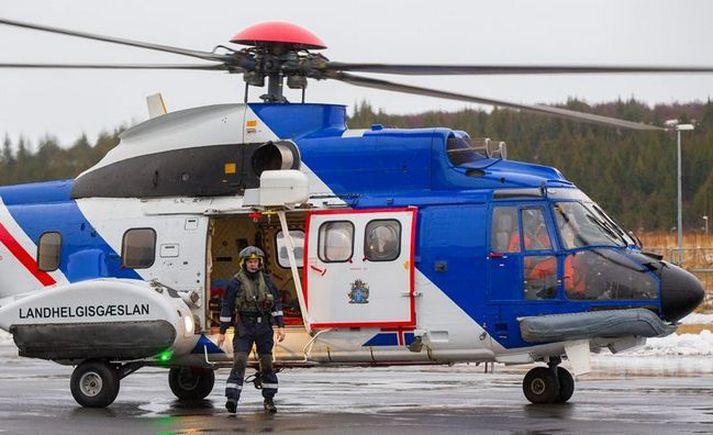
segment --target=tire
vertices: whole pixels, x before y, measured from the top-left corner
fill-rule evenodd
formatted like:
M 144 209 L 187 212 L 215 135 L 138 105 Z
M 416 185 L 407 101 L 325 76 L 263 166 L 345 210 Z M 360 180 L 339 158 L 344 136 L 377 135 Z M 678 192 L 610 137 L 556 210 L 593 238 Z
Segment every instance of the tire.
M 182 401 L 191 401 L 202 400 L 211 393 L 214 386 L 215 378 L 214 370 L 198 368 L 183 367 L 181 368 L 171 368 L 169 372 L 169 385 L 171 390 L 178 399 Z
M 573 394 L 575 387 L 575 382 L 573 377 L 568 370 L 558 366 L 557 369 L 557 375 L 559 383 L 559 393 L 555 401 L 555 402 L 560 403 L 564 403 L 568 401 Z
M 104 408 L 113 403 L 118 394 L 120 386 L 120 380 L 118 372 L 107 363 L 99 361 L 86 361 L 75 368 L 70 379 L 70 389 L 73 397 L 81 406 L 89 408 Z
M 548 367 L 535 367 L 527 373 L 523 381 L 523 391 L 526 398 L 531 402 L 535 404 L 553 403 L 558 397 L 560 391 L 558 379 L 553 370 Z

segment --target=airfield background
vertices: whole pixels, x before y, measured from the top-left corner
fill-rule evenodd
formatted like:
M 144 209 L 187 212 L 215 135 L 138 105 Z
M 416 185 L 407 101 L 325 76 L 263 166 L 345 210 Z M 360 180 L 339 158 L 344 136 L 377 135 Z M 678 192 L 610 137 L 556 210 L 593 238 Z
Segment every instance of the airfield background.
M 676 141 L 672 133 L 619 130 L 518 112 L 511 110 L 440 112 L 429 112 L 413 115 L 393 115 L 373 110 L 368 102 L 356 104 L 348 123 L 350 129 L 367 128 L 374 124 L 408 128 L 446 126 L 467 131 L 475 137 L 487 137 L 508 143 L 508 158 L 557 167 L 569 179 L 586 192 L 626 228 L 634 230 L 649 251 L 663 255 L 669 261 L 676 261 Z M 713 101 L 705 102 L 661 104 L 651 107 L 632 99 L 592 105 L 571 98 L 563 107 L 608 116 L 661 125 L 669 119 L 696 123 L 696 130 L 686 133 L 682 154 L 683 182 L 684 238 L 683 266 L 698 276 L 709 292 L 699 311 L 713 311 L 713 237 L 704 234 L 703 216 L 713 216 Z M 84 135 L 71 145 L 59 143 L 50 133 L 41 139 L 21 137 L 14 142 L 0 129 L 0 135 L 4 135 L 0 156 L 0 185 L 72 178 L 96 163 L 119 142 L 119 135 L 130 126 L 122 124 L 112 132 L 100 134 L 94 144 L 90 144 Z

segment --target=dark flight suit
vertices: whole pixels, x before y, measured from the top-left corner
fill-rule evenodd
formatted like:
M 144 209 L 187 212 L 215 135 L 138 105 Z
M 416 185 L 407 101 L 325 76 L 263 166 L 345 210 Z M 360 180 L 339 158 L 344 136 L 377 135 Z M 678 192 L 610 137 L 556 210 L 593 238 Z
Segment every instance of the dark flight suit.
M 259 357 L 262 386 L 262 394 L 265 399 L 272 399 L 277 392 L 278 380 L 272 366 L 272 352 L 274 343 L 272 324 L 284 327 L 282 306 L 278 291 L 271 278 L 261 270 L 253 274 L 242 270 L 232 278 L 223 296 L 220 320 L 220 333 L 224 334 L 230 325 L 233 314 L 235 312 L 235 333 L 233 341 L 234 355 L 234 364 L 226 383 L 225 396 L 238 402 L 242 388 L 249 353 L 255 343 Z M 246 290 L 244 283 L 248 285 Z

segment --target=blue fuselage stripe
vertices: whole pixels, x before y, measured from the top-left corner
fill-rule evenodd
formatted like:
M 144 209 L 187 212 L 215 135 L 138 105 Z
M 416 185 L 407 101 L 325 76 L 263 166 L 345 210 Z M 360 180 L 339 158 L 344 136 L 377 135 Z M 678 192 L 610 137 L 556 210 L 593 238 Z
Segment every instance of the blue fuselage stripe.
M 70 198 L 68 189 L 61 190 L 57 188 L 58 183 L 36 183 L 28 186 L 11 186 L 0 193 L 12 217 L 35 244 L 39 243 L 40 236 L 47 232 L 59 232 L 62 237 L 59 268 L 70 282 L 103 277 L 113 277 L 135 279 L 142 279 L 134 269 L 122 267 L 119 256 L 92 226 L 80 210 L 76 202 Z M 20 194 L 25 194 L 25 203 L 21 202 Z M 32 256 L 37 252 L 31 252 Z

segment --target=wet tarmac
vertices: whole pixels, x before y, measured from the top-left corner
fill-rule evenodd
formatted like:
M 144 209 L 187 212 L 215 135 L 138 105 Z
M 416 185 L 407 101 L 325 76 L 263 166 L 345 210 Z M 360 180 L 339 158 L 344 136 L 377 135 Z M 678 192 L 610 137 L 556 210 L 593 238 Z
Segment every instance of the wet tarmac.
M 519 433 L 526 434 L 606 433 L 655 434 L 713 432 L 713 357 L 686 357 L 596 356 L 594 362 L 594 372 L 579 378 L 571 402 L 563 405 L 530 405 L 521 392 L 521 381 L 528 367 L 507 367 L 496 365 L 494 373 L 484 373 L 483 366 L 466 365 L 427 367 L 293 369 L 280 373 L 279 413 L 268 417 L 262 412 L 260 392 L 251 388 L 244 392 L 237 416 L 228 415 L 223 408 L 222 388 L 228 370 L 219 370 L 214 391 L 205 401 L 188 405 L 176 401 L 169 389 L 166 370 L 146 368 L 124 379 L 116 402 L 107 409 L 83 409 L 75 403 L 69 391 L 69 379 L 72 369 L 49 362 L 18 358 L 14 346 L 0 346 L 0 433 L 37 434 L 99 433 L 103 434 L 152 433 L 321 433 L 325 434 L 382 433 Z

